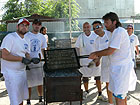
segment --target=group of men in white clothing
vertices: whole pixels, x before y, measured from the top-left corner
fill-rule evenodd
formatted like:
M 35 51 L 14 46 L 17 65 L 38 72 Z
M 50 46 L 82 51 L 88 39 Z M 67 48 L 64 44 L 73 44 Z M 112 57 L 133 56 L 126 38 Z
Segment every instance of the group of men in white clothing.
M 132 91 L 135 90 L 137 77 L 134 70 L 135 58 L 135 50 L 137 55 L 139 55 L 138 47 L 139 43 L 137 36 L 133 34 L 133 25 L 127 25 L 127 31 L 122 27 L 117 14 L 113 12 L 109 12 L 102 17 L 106 30 L 104 30 L 102 23 L 99 21 L 93 21 L 92 26 L 94 32 L 91 32 L 91 26 L 87 21 L 83 25 L 83 33 L 78 38 L 75 44 L 75 47 L 78 55 L 89 55 L 89 58 L 80 59 L 80 65 L 83 66 L 79 70 L 83 75 L 83 80 L 85 91 L 86 97 L 89 93 L 88 85 L 89 81 L 89 77 L 95 76 L 96 85 L 98 90 L 98 95 L 97 99 L 104 101 L 108 101 L 108 105 L 114 105 L 112 98 L 113 96 L 115 97 L 116 105 L 127 105 L 127 95 L 128 91 Z M 28 33 L 28 30 L 30 23 L 27 19 L 23 18 L 18 21 L 17 26 L 17 31 L 9 34 L 5 37 L 3 41 L 1 46 L 2 52 L 1 69 L 4 77 L 6 86 L 10 100 L 10 105 L 23 105 L 23 100 L 27 100 L 27 105 L 31 105 L 30 98 L 31 100 L 31 87 L 37 86 L 38 93 L 39 97 L 39 101 L 41 104 L 43 93 L 42 89 L 43 81 L 43 75 L 42 62 L 40 62 L 40 59 L 43 59 L 43 52 L 47 47 L 46 38 L 40 33 L 40 29 L 42 25 L 41 21 L 38 19 L 34 19 L 32 26 L 32 31 Z M 108 99 L 102 94 L 101 82 L 106 82 L 106 86 Z M 89 66 L 90 63 L 94 66 Z
M 44 38 L 43 34 L 39 33 L 41 26 L 41 21 L 38 19 L 34 19 L 33 23 L 32 24 L 32 31 L 28 33 L 28 29 L 30 24 L 28 20 L 24 18 L 22 19 L 20 19 L 17 24 L 17 31 L 9 34 L 7 35 L 6 36 L 3 41 L 1 46 L 2 52 L 1 69 L 5 79 L 5 82 L 8 93 L 10 100 L 10 105 L 23 105 L 23 100 L 27 100 L 27 105 L 31 105 L 30 98 L 31 100 L 31 87 L 37 86 L 38 90 L 39 99 L 39 103 L 42 103 L 42 99 L 43 93 L 42 89 L 43 81 L 43 75 L 42 62 L 40 62 L 40 59 L 42 59 L 44 49 L 47 48 L 47 45 L 45 37 Z
M 89 58 L 84 59 L 80 59 L 80 65 L 85 67 L 80 68 L 80 71 L 83 75 L 83 81 L 85 88 L 85 92 L 89 93 L 88 88 L 88 78 L 92 76 L 96 77 L 100 77 L 98 80 L 100 81 L 98 85 L 96 78 L 96 85 L 98 89 L 99 94 L 97 99 L 101 99 L 101 100 L 105 101 L 105 99 L 101 93 L 101 82 L 106 82 L 107 93 L 108 99 L 108 105 L 114 105 L 112 98 L 112 96 L 114 96 L 116 101 L 116 105 L 127 105 L 127 98 L 126 98 L 128 91 L 132 91 L 135 90 L 136 82 L 137 78 L 135 73 L 134 70 L 135 48 L 138 56 L 139 52 L 137 47 L 139 43 L 137 38 L 136 36 L 131 33 L 133 33 L 133 29 L 132 25 L 128 25 L 127 30 L 127 31 L 123 28 L 122 27 L 118 17 L 116 13 L 112 12 L 110 12 L 106 14 L 101 18 L 104 20 L 104 25 L 106 28 L 106 30 L 103 29 L 103 24 L 99 21 L 95 21 L 92 23 L 93 29 L 94 32 L 91 32 L 91 25 L 87 22 L 86 21 L 83 25 L 83 33 L 78 38 L 75 45 L 78 54 L 83 55 L 89 55 Z M 86 67 L 83 65 L 89 65 L 90 61 L 95 63 L 93 67 L 89 68 L 88 66 Z M 129 38 L 129 34 L 130 26 L 132 29 L 130 36 Z M 102 98 L 98 98 L 100 96 Z

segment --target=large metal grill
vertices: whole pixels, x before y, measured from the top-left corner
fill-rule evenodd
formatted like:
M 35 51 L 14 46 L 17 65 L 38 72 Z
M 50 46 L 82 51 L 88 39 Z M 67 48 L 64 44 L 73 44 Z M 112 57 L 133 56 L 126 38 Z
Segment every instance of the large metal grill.
M 54 102 L 61 102 L 70 101 L 70 105 L 71 103 L 71 101 L 80 101 L 80 104 L 82 105 L 82 96 L 83 92 L 81 88 L 81 80 L 82 74 L 77 70 L 81 67 L 80 66 L 79 60 L 77 56 L 76 51 L 74 48 L 68 48 L 64 49 L 61 49 L 45 50 L 44 54 L 45 58 L 44 71 L 45 71 L 44 84 L 44 104 L 47 105 L 47 103 Z

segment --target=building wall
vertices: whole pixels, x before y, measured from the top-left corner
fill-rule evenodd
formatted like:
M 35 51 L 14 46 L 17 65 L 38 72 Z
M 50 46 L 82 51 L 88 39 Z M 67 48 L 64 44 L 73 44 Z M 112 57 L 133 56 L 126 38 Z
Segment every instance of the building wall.
M 134 16 L 135 13 L 134 8 L 134 0 L 76 0 L 77 2 L 81 7 L 79 17 L 82 18 L 88 18 L 86 17 L 95 18 L 100 18 L 108 12 L 113 11 L 111 12 L 115 12 L 117 13 L 119 17 L 127 17 Z
M 64 22 L 42 22 L 42 26 L 46 26 L 47 27 L 47 31 L 50 32 L 64 32 Z M 7 31 L 16 31 L 16 27 L 17 23 L 8 23 L 7 27 Z M 32 29 L 32 24 L 31 26 L 32 22 L 29 27 L 29 31 L 33 30 Z
M 64 22 L 45 22 L 41 24 L 43 25 L 41 26 L 46 26 L 49 33 L 50 32 L 64 32 L 65 28 L 64 30 Z

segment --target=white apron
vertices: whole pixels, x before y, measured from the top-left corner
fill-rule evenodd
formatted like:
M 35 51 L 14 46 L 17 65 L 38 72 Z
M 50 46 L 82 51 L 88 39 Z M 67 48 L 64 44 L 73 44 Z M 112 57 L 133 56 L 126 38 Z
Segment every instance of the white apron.
M 40 85 L 43 85 L 43 63 L 41 62 L 38 64 L 30 64 L 29 66 L 30 70 L 27 70 L 27 77 L 28 83 L 28 87 L 32 87 Z
M 102 56 L 101 63 L 101 81 L 104 82 L 109 82 L 109 71 L 110 73 L 109 67 L 110 63 L 109 62 L 109 57 L 107 56 Z M 109 44 L 109 39 L 110 41 L 111 34 L 107 35 L 107 33 L 104 33 L 106 34 L 102 37 L 98 37 L 101 39 L 99 39 L 99 43 L 96 43 L 99 45 L 96 45 L 100 48 L 97 50 L 103 50 L 107 48 L 108 48 Z
M 125 94 L 129 92 L 127 91 L 130 91 L 135 90 L 137 77 L 136 77 L 133 67 L 133 62 L 131 61 L 126 63 L 121 64 L 123 63 L 116 65 L 111 65 L 110 68 L 110 74 L 109 89 L 110 91 L 115 94 Z
M 108 56 L 103 56 L 101 62 L 101 81 L 104 82 L 109 82 L 109 71 L 110 73 L 109 67 L 110 69 L 109 64 L 109 60 Z
M 4 74 L 3 74 L 5 79 L 5 83 L 8 93 L 10 100 L 10 105 L 19 105 L 23 100 L 28 99 L 28 88 L 27 83 L 26 72 L 24 71 L 18 71 L 12 72 L 15 70 L 7 70 L 6 72 L 6 69 Z
M 136 85 L 136 82 L 137 78 L 134 72 L 133 66 L 134 68 L 134 63 L 132 62 L 131 53 L 130 42 L 128 34 L 124 28 L 120 27 L 118 27 L 112 32 L 112 36 L 111 38 L 109 47 L 114 48 L 116 49 L 114 53 L 113 54 L 109 56 L 110 64 L 110 72 L 109 89 L 110 91 L 115 94 L 124 94 L 128 93 L 129 90 L 134 90 Z
M 101 67 L 99 66 L 96 67 L 95 64 L 94 66 L 90 68 L 86 67 L 82 67 L 78 70 L 83 74 L 83 77 L 87 77 L 96 76 L 94 77 L 98 76 L 101 76 Z M 80 60 L 80 64 L 83 66 L 86 66 L 93 60 L 85 58 Z

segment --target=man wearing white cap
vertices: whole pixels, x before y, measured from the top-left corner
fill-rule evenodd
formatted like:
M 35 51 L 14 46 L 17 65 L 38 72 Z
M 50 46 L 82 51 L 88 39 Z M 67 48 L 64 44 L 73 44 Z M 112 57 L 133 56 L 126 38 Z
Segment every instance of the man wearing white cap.
M 134 34 L 133 33 L 133 25 L 131 24 L 130 23 L 127 27 L 127 31 L 130 39 L 131 51 L 131 53 L 132 59 L 135 65 L 134 66 L 136 69 L 136 65 L 135 54 L 135 50 L 136 52 L 137 57 L 139 55 L 139 51 L 138 47 L 139 43 L 138 37 Z
M 5 79 L 5 82 L 8 93 L 10 100 L 10 105 L 23 105 L 23 100 L 28 98 L 28 88 L 27 84 L 26 73 L 25 68 L 28 63 L 29 65 L 31 61 L 25 57 L 29 55 L 29 47 L 28 43 L 25 39 L 24 36 L 25 34 L 28 30 L 29 24 L 30 24 L 28 20 L 26 19 L 20 19 L 18 22 L 17 27 L 16 25 L 17 31 L 9 34 L 5 37 L 3 41 L 1 46 L 2 52 L 1 68 Z

